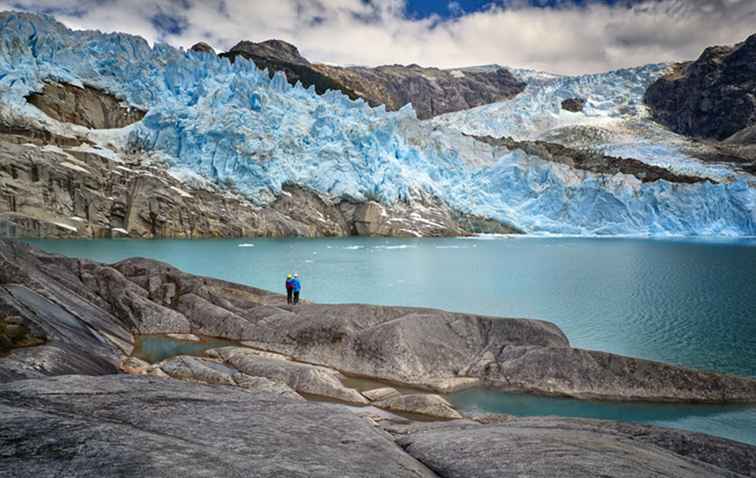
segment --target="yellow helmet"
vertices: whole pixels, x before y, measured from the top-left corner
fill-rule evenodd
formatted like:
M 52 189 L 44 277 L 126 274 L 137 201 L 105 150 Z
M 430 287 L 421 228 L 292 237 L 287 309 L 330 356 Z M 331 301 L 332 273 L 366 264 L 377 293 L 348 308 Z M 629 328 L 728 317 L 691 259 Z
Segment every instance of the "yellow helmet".
M 292 278 L 292 274 L 289 273 L 287 276 L 288 279 L 291 279 Z

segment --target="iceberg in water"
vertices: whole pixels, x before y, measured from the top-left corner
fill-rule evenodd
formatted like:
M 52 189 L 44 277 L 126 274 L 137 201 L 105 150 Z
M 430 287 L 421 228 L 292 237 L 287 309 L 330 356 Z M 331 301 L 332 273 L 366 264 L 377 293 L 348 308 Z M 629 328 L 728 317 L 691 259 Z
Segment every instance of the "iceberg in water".
M 42 89 L 45 80 L 100 87 L 149 112 L 142 121 L 124 130 L 122 148 L 160 156 L 184 176 L 198 175 L 220 184 L 231 184 L 261 206 L 272 202 L 287 184 L 298 184 L 334 198 L 412 202 L 432 195 L 456 210 L 490 217 L 535 233 L 602 234 L 703 234 L 756 235 L 753 187 L 744 176 L 719 183 L 675 184 L 664 181 L 643 184 L 633 176 L 593 174 L 516 151 L 502 154 L 455 131 L 419 120 L 410 106 L 391 113 L 333 91 L 318 96 L 313 89 L 290 85 L 281 72 L 272 76 L 241 57 L 234 64 L 224 58 L 176 49 L 160 43 L 152 47 L 143 39 L 131 35 L 69 30 L 50 17 L 10 12 L 0 14 L 0 118 L 32 120 L 55 132 L 75 127 L 57 123 L 26 102 L 25 95 Z M 537 117 L 527 109 L 519 112 L 523 126 Z M 650 66 L 649 76 L 662 67 Z M 592 105 L 598 114 L 605 105 Z

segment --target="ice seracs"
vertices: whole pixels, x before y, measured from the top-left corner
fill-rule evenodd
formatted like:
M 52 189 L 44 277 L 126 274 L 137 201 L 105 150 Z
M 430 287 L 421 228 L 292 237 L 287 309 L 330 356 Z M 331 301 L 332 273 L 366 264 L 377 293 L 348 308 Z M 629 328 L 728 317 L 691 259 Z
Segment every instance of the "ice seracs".
M 594 126 L 615 134 L 615 125 L 642 114 L 639 102 L 644 85 L 665 70 L 664 64 L 577 78 L 530 75 L 532 85 L 514 100 L 440 117 L 432 123 L 419 122 L 411 105 L 390 113 L 332 90 L 320 96 L 311 88 L 290 85 L 281 72 L 271 76 L 242 57 L 233 62 L 212 55 L 176 49 L 159 43 L 152 47 L 143 39 L 131 35 L 69 30 L 50 17 L 7 12 L 0 16 L 0 118 L 30 122 L 61 135 L 75 131 L 89 137 L 103 149 L 112 147 L 162 158 L 176 177 L 232 186 L 259 206 L 272 203 L 288 184 L 299 185 L 329 197 L 388 204 L 411 203 L 422 197 L 436 198 L 455 210 L 501 221 L 531 233 L 610 234 L 701 234 L 756 235 L 754 190 L 746 178 L 728 175 L 725 181 L 678 184 L 661 181 L 641 183 L 631 176 L 588 173 L 516 151 L 501 154 L 489 146 L 462 136 L 459 131 L 532 136 L 560 130 L 560 125 Z M 100 88 L 149 113 L 142 120 L 121 130 L 96 131 L 52 120 L 25 100 L 26 96 L 43 88 L 46 80 Z M 558 110 L 561 100 L 571 97 L 587 97 L 583 113 Z

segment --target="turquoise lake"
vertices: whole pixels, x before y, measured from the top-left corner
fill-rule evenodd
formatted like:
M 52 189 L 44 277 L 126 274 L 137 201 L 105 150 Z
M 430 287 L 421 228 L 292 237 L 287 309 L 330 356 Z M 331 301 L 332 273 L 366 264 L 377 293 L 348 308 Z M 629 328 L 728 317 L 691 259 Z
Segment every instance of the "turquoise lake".
M 560 325 L 574 346 L 656 360 L 696 368 L 756 377 L 756 239 L 718 240 L 599 238 L 486 237 L 469 239 L 347 239 L 107 241 L 30 241 L 46 250 L 110 263 L 131 256 L 144 256 L 167 262 L 187 271 L 281 292 L 286 272 L 300 272 L 303 280 L 303 299 L 326 303 L 367 303 L 437 307 L 456 311 L 548 320 Z M 702 431 L 756 444 L 756 407 L 600 403 L 473 390 L 453 395 L 452 400 L 463 409 L 524 415 L 555 415 L 606 418 L 651 423 Z

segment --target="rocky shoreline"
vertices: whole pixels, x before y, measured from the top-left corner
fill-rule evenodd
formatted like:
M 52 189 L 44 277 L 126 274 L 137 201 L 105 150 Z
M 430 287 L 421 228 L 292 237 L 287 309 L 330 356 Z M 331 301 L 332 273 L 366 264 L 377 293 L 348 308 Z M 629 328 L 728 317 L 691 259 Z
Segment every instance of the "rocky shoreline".
M 18 473 L 45 476 L 64 468 L 70 476 L 93 476 L 112 466 L 125 476 L 160 475 L 254 474 L 258 476 L 476 476 L 524 472 L 540 477 L 569 472 L 576 476 L 727 476 L 756 474 L 756 447 L 695 433 L 600 421 L 548 418 L 464 417 L 437 393 L 475 386 L 586 398 L 696 402 L 756 402 L 756 380 L 689 370 L 659 363 L 573 348 L 557 326 L 543 321 L 483 317 L 428 309 L 358 305 L 286 305 L 282 297 L 267 291 L 184 273 L 166 264 L 146 259 L 130 259 L 111 265 L 48 254 L 14 241 L 0 241 L 0 320 L 22 326 L 38 345 L 7 349 L 0 357 L 0 452 L 3 456 L 0 475 Z M 131 356 L 137 334 L 195 334 L 233 339 L 241 345 L 211 349 L 202 356 L 179 355 L 151 365 Z M 417 392 L 385 387 L 354 389 L 345 375 L 410 386 Z M 402 418 L 403 413 L 443 420 L 429 423 Z M 315 403 L 302 397 L 323 397 L 336 403 Z M 48 448 L 36 445 L 43 436 Z

